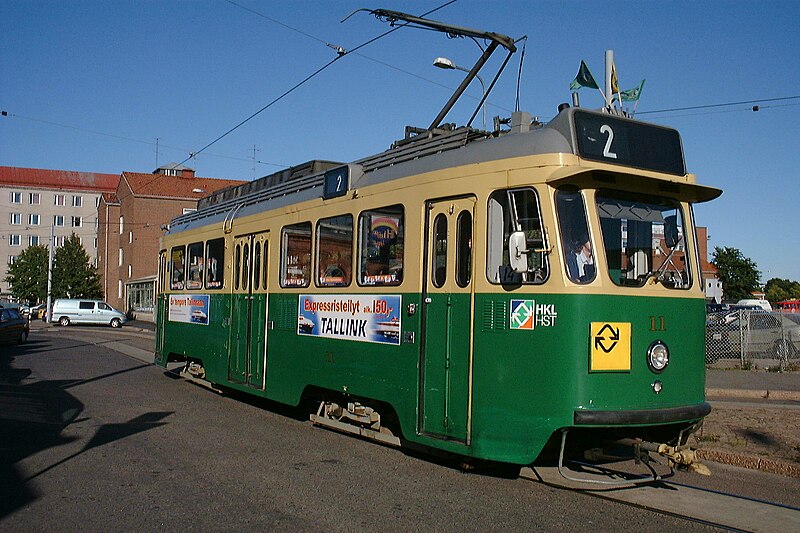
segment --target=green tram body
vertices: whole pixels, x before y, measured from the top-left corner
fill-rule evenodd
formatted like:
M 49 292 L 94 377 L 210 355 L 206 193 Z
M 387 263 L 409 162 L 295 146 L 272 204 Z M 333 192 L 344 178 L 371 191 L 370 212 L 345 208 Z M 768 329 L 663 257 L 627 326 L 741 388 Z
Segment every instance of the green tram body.
M 155 363 L 187 361 L 210 383 L 295 406 L 303 400 L 358 402 L 392 419 L 404 443 L 492 461 L 529 464 L 560 441 L 561 429 L 569 429 L 573 445 L 593 448 L 623 437 L 674 443 L 710 412 L 704 396 L 704 297 L 690 204 L 715 198 L 721 191 L 697 185 L 693 175 L 685 173 L 678 132 L 610 115 L 571 108 L 562 111 L 549 125 L 528 128 L 529 116 L 517 113 L 513 130 L 496 138 L 465 128 L 398 144 L 383 154 L 293 180 L 275 176 L 262 191 L 227 190 L 196 212 L 175 219 L 162 241 Z M 360 225 L 367 215 L 391 205 L 395 215 L 401 205 L 403 242 L 393 241 L 402 269 L 383 278 L 368 273 L 374 227 Z M 224 279 L 222 287 L 189 289 L 179 280 L 190 275 L 189 245 L 224 239 Z M 583 226 L 593 244 L 594 275 L 579 282 L 570 278 L 570 233 Z M 363 321 L 351 324 L 342 309 L 358 319 L 388 304 L 398 305 L 387 342 L 363 342 Z M 327 318 L 319 308 L 314 326 L 299 323 L 306 300 L 341 306 Z M 648 364 L 648 349 L 659 340 L 669 348 L 668 366 L 657 373 Z M 331 249 L 348 271 L 333 285 L 320 273 Z M 352 216 L 352 232 L 337 247 L 321 229 Z M 665 246 L 674 230 L 666 213 L 679 213 L 681 244 Z M 295 246 L 312 248 L 304 271 L 298 276 Z M 308 246 L 291 232 L 309 222 Z M 639 197 L 649 205 L 667 205 L 662 212 L 641 208 Z M 182 307 L 188 298 L 200 307 L 188 314 Z M 362 336 L 361 340 L 335 338 L 340 333 Z M 580 202 L 586 214 L 571 214 Z M 652 228 L 661 228 L 661 240 L 653 237 Z M 325 238 L 325 261 L 318 255 Z M 245 266 L 244 244 L 251 264 Z

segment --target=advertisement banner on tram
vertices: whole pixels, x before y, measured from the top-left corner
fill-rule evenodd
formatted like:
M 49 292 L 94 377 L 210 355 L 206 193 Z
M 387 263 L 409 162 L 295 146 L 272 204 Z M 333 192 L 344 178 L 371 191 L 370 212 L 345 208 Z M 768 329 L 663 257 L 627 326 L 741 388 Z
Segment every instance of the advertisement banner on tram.
M 299 302 L 298 335 L 326 337 L 353 341 L 400 345 L 400 338 L 402 297 L 398 295 L 300 295 Z

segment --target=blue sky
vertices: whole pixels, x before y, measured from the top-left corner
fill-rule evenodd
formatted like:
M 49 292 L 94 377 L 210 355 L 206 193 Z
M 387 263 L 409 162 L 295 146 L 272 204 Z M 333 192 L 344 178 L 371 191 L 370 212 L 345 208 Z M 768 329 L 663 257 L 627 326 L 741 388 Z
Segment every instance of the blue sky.
M 447 0 L 358 2 L 220 0 L 60 1 L 0 0 L 0 109 L 10 114 L 0 118 L 0 165 L 114 173 L 125 171 L 150 172 L 159 164 L 184 160 L 330 62 L 337 54 L 327 43 L 351 50 L 390 29 L 365 12 L 340 21 L 359 7 L 384 8 L 422 15 Z M 709 227 L 709 246 L 735 247 L 758 264 L 763 281 L 776 277 L 800 280 L 800 189 L 796 162 L 800 141 L 800 86 L 800 39 L 795 26 L 800 18 L 800 2 L 510 1 L 458 1 L 435 12 L 429 18 L 518 38 L 528 35 L 520 85 L 520 107 L 545 121 L 555 116 L 557 104 L 571 100 L 568 86 L 583 59 L 599 81 L 603 76 L 605 50 L 614 49 L 620 85 L 625 89 L 647 80 L 637 111 L 641 119 L 674 127 L 682 133 L 688 170 L 702 182 L 725 190 L 721 199 L 695 207 L 698 223 Z M 459 72 L 434 69 L 432 59 L 441 55 L 469 68 L 480 52 L 474 42 L 405 27 L 346 56 L 185 164 L 196 167 L 199 176 L 248 179 L 312 159 L 351 160 L 382 151 L 402 136 L 405 125 L 427 127 L 461 79 Z M 508 116 L 514 108 L 518 52 L 490 97 L 487 116 Z M 478 100 L 463 99 L 445 121 L 465 124 Z M 668 112 L 655 111 L 785 97 L 761 104 L 757 113 L 750 104 Z M 596 109 L 602 102 L 597 91 L 581 89 L 582 106 Z M 468 95 L 481 96 L 476 83 Z

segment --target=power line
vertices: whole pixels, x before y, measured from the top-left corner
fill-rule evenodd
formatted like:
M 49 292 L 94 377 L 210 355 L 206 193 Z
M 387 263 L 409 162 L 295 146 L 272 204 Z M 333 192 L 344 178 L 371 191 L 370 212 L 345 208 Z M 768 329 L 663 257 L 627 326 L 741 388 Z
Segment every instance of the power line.
M 369 45 L 401 28 L 405 27 L 409 23 L 404 23 L 393 27 L 381 34 L 357 46 L 351 50 L 345 50 L 340 47 L 336 47 L 337 56 L 295 85 L 231 128 L 197 151 L 191 152 L 190 155 L 179 164 L 183 164 L 193 157 L 201 153 L 260 114 L 264 111 L 290 94 L 325 70 L 343 57 Z M 447 6 L 455 2 L 457 0 L 451 0 L 442 5 L 421 15 L 423 17 Z M 305 32 L 299 32 L 327 45 L 331 46 L 322 40 L 304 33 Z M 300 31 L 280 22 L 280 24 L 295 31 Z M 243 7 L 233 2 L 229 2 L 233 5 Z M 247 11 L 255 13 L 252 9 L 247 8 Z M 263 17 L 272 20 L 271 18 L 265 16 Z
M 638 115 L 673 112 L 680 111 L 685 111 L 707 109 L 731 106 L 756 104 L 764 102 L 771 102 L 793 100 L 800 99 L 800 96 L 787 96 L 783 97 L 751 100 L 735 102 L 683 107 L 650 111 L 641 111 L 636 113 Z M 754 106 L 751 110 L 756 111 L 767 106 Z
M 157 147 L 158 149 L 165 148 L 185 153 L 189 151 L 187 148 L 168 145 L 160 142 L 160 138 L 156 138 L 156 142 L 90 129 L 38 118 L 21 115 L 11 112 L 3 111 L 1 116 L 6 116 L 73 130 L 117 139 Z M 204 155 L 220 158 L 240 161 L 253 162 L 252 158 L 239 157 L 209 152 Z M 291 165 L 279 163 L 257 160 L 256 163 L 268 166 L 286 168 Z

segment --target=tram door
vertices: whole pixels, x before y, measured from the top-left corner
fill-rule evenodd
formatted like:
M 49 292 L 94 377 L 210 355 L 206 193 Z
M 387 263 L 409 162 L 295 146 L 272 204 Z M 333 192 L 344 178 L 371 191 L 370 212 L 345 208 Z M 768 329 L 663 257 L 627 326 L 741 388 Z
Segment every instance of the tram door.
M 428 202 L 426 230 L 423 332 L 424 342 L 421 365 L 422 380 L 420 422 L 422 432 L 469 443 L 471 382 L 472 324 L 474 299 L 473 286 L 473 257 L 472 250 L 475 198 L 469 197 Z
M 234 241 L 233 260 L 233 271 L 229 367 L 229 379 L 234 382 L 245 384 L 254 388 L 263 389 L 265 385 L 267 313 L 268 296 L 266 283 L 267 279 L 268 251 L 268 232 L 235 237 Z
M 167 357 L 163 354 L 165 338 L 165 328 L 168 317 L 168 307 L 167 303 L 168 299 L 166 292 L 168 286 L 166 281 L 168 277 L 167 268 L 167 254 L 166 250 L 161 250 L 159 254 L 158 275 L 158 288 L 156 296 L 157 307 L 156 308 L 157 331 L 156 346 L 156 351 L 163 358 Z

